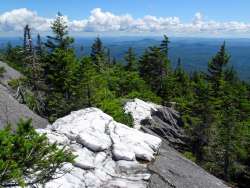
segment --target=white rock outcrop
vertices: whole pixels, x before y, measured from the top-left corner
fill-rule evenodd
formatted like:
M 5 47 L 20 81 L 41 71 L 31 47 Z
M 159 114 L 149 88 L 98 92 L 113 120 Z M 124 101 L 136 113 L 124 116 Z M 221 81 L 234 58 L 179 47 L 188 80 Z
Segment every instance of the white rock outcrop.
M 141 121 L 148 118 L 148 119 L 152 119 L 151 115 L 152 111 L 157 111 L 157 109 L 163 107 L 161 106 L 153 103 L 147 102 L 143 102 L 145 101 L 136 98 L 132 101 L 126 103 L 124 107 L 125 113 L 129 113 L 132 115 L 134 122 L 134 128 L 139 130 L 141 127 Z
M 45 188 L 55 188 L 59 187 L 70 188 L 110 188 L 114 187 L 123 188 L 145 188 L 150 175 L 147 169 L 147 164 L 138 162 L 139 160 L 149 161 L 153 160 L 161 144 L 161 139 L 157 137 L 139 131 L 117 122 L 113 120 L 113 118 L 96 108 L 89 108 L 73 112 L 69 115 L 59 119 L 53 124 L 48 126 L 46 129 L 38 129 L 37 131 L 41 133 L 46 133 L 51 143 L 56 142 L 61 145 L 69 147 L 77 157 L 74 165 L 66 164 L 64 168 L 72 169 L 71 172 L 58 179 L 52 181 L 46 184 Z

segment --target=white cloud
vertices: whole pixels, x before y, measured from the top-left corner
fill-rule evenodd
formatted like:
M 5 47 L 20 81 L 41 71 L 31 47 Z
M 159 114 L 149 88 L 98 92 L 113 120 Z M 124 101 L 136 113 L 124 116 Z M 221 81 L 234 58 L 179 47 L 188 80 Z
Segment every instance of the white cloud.
M 116 15 L 110 12 L 104 11 L 99 8 L 95 8 L 90 13 L 90 17 L 80 20 L 71 20 L 65 15 L 65 20 L 68 24 L 71 31 L 78 32 L 101 33 L 99 32 L 119 33 L 119 32 L 128 34 L 135 33 L 159 34 L 166 33 L 174 35 L 184 35 L 189 36 L 204 35 L 208 36 L 213 35 L 224 35 L 245 34 L 250 36 L 250 23 L 239 22 L 235 21 L 222 22 L 210 20 L 205 20 L 202 14 L 199 11 L 195 14 L 193 19 L 189 22 L 182 22 L 179 17 L 156 17 L 151 15 L 147 15 L 141 18 L 133 18 L 130 14 Z M 39 16 L 36 12 L 23 8 L 21 9 L 15 9 L 0 15 L 0 31 L 5 32 L 17 32 L 22 31 L 24 26 L 28 23 L 35 31 L 44 32 L 50 30 L 50 24 L 53 19 Z
M 29 9 L 23 8 L 21 9 L 15 9 L 11 11 L 7 12 L 4 13 L 0 15 L 0 31 L 4 31 L 6 32 L 11 31 L 15 31 L 17 32 L 23 30 L 24 26 L 27 24 L 31 25 L 32 27 L 33 28 L 38 31 L 46 31 L 49 29 L 50 25 L 51 19 L 49 19 L 38 16 L 36 12 L 28 10 Z

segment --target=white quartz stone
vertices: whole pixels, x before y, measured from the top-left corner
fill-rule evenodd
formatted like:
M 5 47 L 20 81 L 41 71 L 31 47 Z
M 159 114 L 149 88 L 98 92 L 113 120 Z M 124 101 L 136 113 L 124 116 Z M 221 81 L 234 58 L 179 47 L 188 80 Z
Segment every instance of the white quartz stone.
M 136 129 L 140 129 L 141 127 L 141 121 L 147 118 L 151 119 L 151 111 L 157 111 L 157 108 L 159 108 L 162 106 L 153 103 L 147 102 L 145 102 L 141 100 L 136 98 L 131 102 L 127 102 L 125 106 L 124 107 L 125 112 L 131 114 L 134 120 L 134 128 Z
M 62 146 L 66 146 L 77 156 L 73 165 L 67 164 L 64 166 L 71 168 L 71 172 L 46 184 L 45 188 L 55 188 L 59 187 L 68 188 L 86 188 L 84 187 L 93 188 L 117 187 L 146 188 L 146 181 L 150 175 L 146 169 L 146 165 L 138 163 L 137 159 L 150 161 L 154 159 L 154 155 L 160 147 L 161 141 L 159 138 L 145 133 L 112 120 L 114 119 L 97 108 L 88 108 L 74 112 L 69 115 L 59 119 L 53 124 L 48 126 L 47 129 L 38 129 L 38 133 L 46 133 L 51 143 L 56 142 Z

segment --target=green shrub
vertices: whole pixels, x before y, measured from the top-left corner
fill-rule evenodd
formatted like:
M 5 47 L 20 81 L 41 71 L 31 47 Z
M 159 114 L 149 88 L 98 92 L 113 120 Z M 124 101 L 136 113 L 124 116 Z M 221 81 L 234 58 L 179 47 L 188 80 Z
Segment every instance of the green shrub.
M 125 96 L 127 99 L 131 99 L 138 98 L 145 101 L 148 101 L 159 104 L 161 103 L 161 98 L 157 96 L 152 92 L 150 90 L 146 90 L 143 92 L 138 92 L 136 91 L 132 92 Z
M 37 102 L 36 98 L 32 92 L 30 91 L 26 91 L 24 97 L 25 103 L 30 109 L 34 111 L 38 111 L 37 106 Z
M 0 67 L 0 77 L 3 77 L 3 75 L 6 71 L 4 67 Z
M 28 185 L 32 186 L 45 184 L 47 182 L 61 175 L 61 173 L 66 173 L 66 171 L 62 168 L 65 163 L 73 163 L 75 156 L 71 152 L 64 147 L 62 148 L 57 147 L 56 143 L 50 144 L 45 134 L 38 134 L 32 126 L 31 124 L 31 120 L 25 121 L 21 120 L 18 124 L 16 132 L 12 130 L 10 125 L 4 129 L 0 131 L 0 187 L 8 187 L 19 186 L 24 187 Z
M 24 78 L 19 78 L 17 79 L 13 79 L 8 82 L 8 84 L 11 88 L 16 90 L 18 87 L 24 83 Z
M 196 160 L 195 156 L 191 153 L 193 152 L 189 152 L 187 151 L 183 153 L 183 156 L 192 161 L 195 162 Z
M 117 99 L 105 99 L 100 103 L 98 107 L 104 111 L 106 113 L 113 117 L 115 121 L 122 123 L 131 127 L 133 126 L 133 119 L 131 115 L 129 114 L 125 114 L 121 100 Z

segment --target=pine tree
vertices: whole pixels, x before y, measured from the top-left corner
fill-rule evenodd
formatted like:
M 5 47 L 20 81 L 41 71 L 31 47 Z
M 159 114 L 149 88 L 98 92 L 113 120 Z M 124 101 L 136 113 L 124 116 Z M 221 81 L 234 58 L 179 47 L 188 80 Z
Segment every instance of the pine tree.
M 74 109 L 74 100 L 76 100 L 75 91 L 74 89 L 78 83 L 77 82 L 77 74 L 76 74 L 79 65 L 76 57 L 73 50 L 67 50 L 67 51 L 57 48 L 47 57 L 45 70 L 46 72 L 45 78 L 45 82 L 47 86 L 46 99 L 46 106 L 47 112 L 50 117 L 50 121 L 52 121 L 59 117 L 63 116 L 67 114 Z
M 71 45 L 74 41 L 73 38 L 69 37 L 68 34 L 68 27 L 66 22 L 64 19 L 63 15 L 59 12 L 56 18 L 52 24 L 51 28 L 53 33 L 54 33 L 54 36 L 47 36 L 47 42 L 44 44 L 51 50 L 55 50 L 53 49 L 59 48 L 65 50 L 67 50 Z
M 40 56 L 43 54 L 43 47 L 42 40 L 40 34 L 37 34 L 36 49 L 35 47 L 36 51 L 35 49 L 37 55 Z
M 89 107 L 95 106 L 95 95 L 99 87 L 105 87 L 99 79 L 100 78 L 100 74 L 96 71 L 98 70 L 96 66 L 92 63 L 92 59 L 88 57 L 85 57 L 81 59 L 80 63 L 79 72 L 79 77 L 78 75 L 79 81 L 79 99 L 81 100 L 82 106 Z
M 159 83 L 160 85 L 160 73 L 161 67 L 160 69 L 162 59 L 162 55 L 159 48 L 157 47 L 151 47 L 145 51 L 143 55 L 140 59 L 140 65 L 139 69 L 140 75 L 151 87 L 154 92 L 157 93 L 159 92 L 160 88 Z
M 126 53 L 125 54 L 124 58 L 127 63 L 127 65 L 125 67 L 126 70 L 131 71 L 137 71 L 138 69 L 136 54 L 134 52 L 133 48 L 130 47 Z
M 165 35 L 164 34 L 164 39 L 162 41 L 160 45 L 160 48 L 165 55 L 168 60 L 169 57 L 169 42 L 170 44 L 169 38 Z
M 236 135 L 238 131 L 236 131 L 237 125 L 237 113 L 236 104 L 237 106 L 235 99 L 233 98 L 237 96 L 231 92 L 234 92 L 232 87 L 230 86 L 225 82 L 224 82 L 219 86 L 221 87 L 220 94 L 221 94 L 220 98 L 221 102 L 220 104 L 221 108 L 220 113 L 221 111 L 221 121 L 218 126 L 218 135 L 217 140 L 218 142 L 217 155 L 220 151 L 219 160 L 220 161 L 222 161 L 224 178 L 227 182 L 229 179 L 229 170 L 232 165 L 232 158 L 234 157 L 235 151 L 235 143 L 234 137 L 238 137 Z
M 206 160 L 207 154 L 205 149 L 209 144 L 211 134 L 210 133 L 210 129 L 214 122 L 216 117 L 214 113 L 214 107 L 211 99 L 209 94 L 207 94 L 211 92 L 211 85 L 206 82 L 204 78 L 200 76 L 196 76 L 196 78 L 193 84 L 193 92 L 194 92 L 192 100 L 189 100 L 187 105 L 182 110 L 182 117 L 184 121 L 188 125 L 187 132 L 190 138 L 191 142 L 191 148 L 194 155 L 197 163 L 202 164 Z
M 225 79 L 225 69 L 230 59 L 230 57 L 227 53 L 226 50 L 226 46 L 225 41 L 222 46 L 221 46 L 219 51 L 212 59 L 208 64 L 208 71 L 207 78 L 213 85 L 215 91 L 217 91 L 220 86 L 220 82 Z
M 181 63 L 181 59 L 179 57 L 178 60 L 177 65 L 176 67 L 173 74 L 175 85 L 173 89 L 175 93 L 172 95 L 176 97 L 176 96 L 184 98 L 185 97 L 189 97 L 190 93 L 191 95 L 190 86 L 190 80 L 189 76 L 184 70 Z
M 48 39 L 46 45 L 49 49 L 48 53 L 44 59 L 44 68 L 45 82 L 47 87 L 46 90 L 46 97 L 45 106 L 47 116 L 49 116 L 51 121 L 66 114 L 75 109 L 74 102 L 73 102 L 76 96 L 75 93 L 76 93 L 75 89 L 77 84 L 77 75 L 76 73 L 79 65 L 75 54 L 73 49 L 70 47 L 73 42 L 73 38 L 69 37 L 66 23 L 64 20 L 63 16 L 59 13 L 57 17 L 54 21 L 51 26 L 54 36 L 48 36 Z
M 35 187 L 39 185 L 41 186 L 49 181 L 59 177 L 61 174 L 69 172 L 63 168 L 65 163 L 73 163 L 75 157 L 69 150 L 65 148 L 61 148 L 57 147 L 56 143 L 50 144 L 45 134 L 40 134 L 35 131 L 31 124 L 31 120 L 27 121 L 20 121 L 15 131 L 12 130 L 10 125 L 4 129 L 0 131 L 0 170 L 1 174 L 0 179 L 0 187 L 26 187 L 28 186 Z
M 105 61 L 106 59 L 105 52 L 102 41 L 101 40 L 99 37 L 97 37 L 94 42 L 91 48 L 91 55 L 92 61 L 98 68 L 99 66 L 99 70 L 104 68 L 106 61 Z
M 23 48 L 25 53 L 30 53 L 28 54 L 32 53 L 33 48 L 32 43 L 31 33 L 31 29 L 30 29 L 29 25 L 26 25 L 24 28 L 24 35 Z

